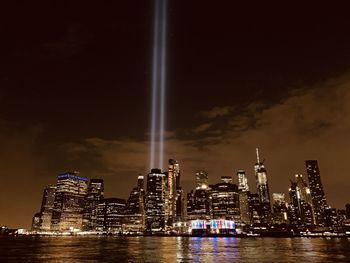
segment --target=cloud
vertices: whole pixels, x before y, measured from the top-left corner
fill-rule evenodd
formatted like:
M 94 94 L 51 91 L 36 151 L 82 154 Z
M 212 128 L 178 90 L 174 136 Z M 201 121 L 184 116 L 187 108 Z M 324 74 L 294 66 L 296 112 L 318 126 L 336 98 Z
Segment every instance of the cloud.
M 215 107 L 208 111 L 204 112 L 203 111 L 203 116 L 207 118 L 212 119 L 218 117 L 225 116 L 229 114 L 230 114 L 233 109 L 233 107 L 231 106 L 225 106 L 223 107 Z
M 196 133 L 200 133 L 208 130 L 212 125 L 212 123 L 204 123 L 200 125 L 193 129 L 193 132 Z

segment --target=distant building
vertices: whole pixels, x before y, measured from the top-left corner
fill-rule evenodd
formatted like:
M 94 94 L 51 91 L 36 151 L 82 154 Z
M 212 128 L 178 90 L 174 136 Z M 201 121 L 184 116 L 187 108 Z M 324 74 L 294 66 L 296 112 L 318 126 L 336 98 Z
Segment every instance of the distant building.
M 347 219 L 350 219 L 350 204 L 349 203 L 345 205 L 346 215 Z
M 108 233 L 118 233 L 122 231 L 122 228 L 125 210 L 126 205 L 126 201 L 124 199 L 116 198 L 106 198 L 98 204 L 97 209 L 97 225 L 96 229 L 99 231 L 104 231 Z
M 239 170 L 237 171 L 238 183 L 239 199 L 240 211 L 240 222 L 242 223 L 249 224 L 250 222 L 249 203 L 249 190 L 248 181 L 244 170 Z
M 238 190 L 242 191 L 243 192 L 248 192 L 249 190 L 248 180 L 247 178 L 244 170 L 239 170 L 237 171 L 238 183 Z
M 97 224 L 97 207 L 99 203 L 103 200 L 104 196 L 104 184 L 103 179 L 90 179 L 89 184 L 85 201 L 83 217 L 83 230 L 96 230 Z
M 222 179 L 223 182 L 212 186 L 210 195 L 211 199 L 212 211 L 212 219 L 225 219 L 229 220 L 240 221 L 240 208 L 238 186 L 229 182 L 232 181 L 232 178 L 224 177 Z
M 147 179 L 147 189 L 145 199 L 146 226 L 146 230 L 154 232 L 160 231 L 164 231 L 166 226 L 165 217 L 165 199 L 166 201 L 165 193 L 166 189 L 165 174 L 159 169 L 152 169 L 150 173 L 148 174 Z
M 35 231 L 37 231 L 41 230 L 41 213 L 39 212 L 37 213 L 35 213 L 32 220 L 32 224 L 31 229 Z
M 292 181 L 291 182 L 291 186 L 289 189 L 290 204 L 289 205 L 289 220 L 291 225 L 302 225 L 302 214 L 300 190 L 296 182 Z
M 284 224 L 288 223 L 287 210 L 287 205 L 285 199 L 285 194 L 283 193 L 274 193 L 272 194 L 273 208 L 273 223 L 276 224 Z
M 326 219 L 325 211 L 328 207 L 324 191 L 323 186 L 321 181 L 320 172 L 317 160 L 308 160 L 304 163 L 306 163 L 306 167 L 310 189 L 312 201 L 313 209 L 315 215 L 315 219 L 316 225 L 323 226 L 325 226 L 326 222 L 325 223 Z
M 180 186 L 178 182 L 176 182 L 180 180 L 180 169 L 178 161 L 177 161 L 173 159 L 169 159 L 168 166 L 167 180 L 166 191 L 166 200 L 167 198 L 166 212 L 167 222 L 170 227 L 175 221 L 176 217 L 176 207 L 177 197 L 178 193 L 177 190 Z
M 125 225 L 125 228 L 130 231 L 134 231 L 139 232 L 144 231 L 145 220 L 144 201 L 145 197 L 144 184 L 144 176 L 140 175 L 138 177 L 138 182 L 137 187 L 134 187 L 131 192 L 128 199 L 126 204 L 124 221 Z
M 207 187 L 206 189 L 198 189 L 187 194 L 187 220 L 205 219 L 207 220 L 211 219 L 211 209 L 210 196 L 210 192 Z
M 50 230 L 51 226 L 52 212 L 53 212 L 55 196 L 56 192 L 56 188 L 57 187 L 49 185 L 51 186 L 47 186 L 44 190 L 41 208 L 41 223 L 40 230 Z
M 268 181 L 267 174 L 267 172 L 265 168 L 264 163 L 260 161 L 259 154 L 259 150 L 257 149 L 256 148 L 257 162 L 254 167 L 256 179 L 257 190 L 259 198 L 260 204 L 260 217 L 261 223 L 269 223 L 271 215 L 271 206 Z
M 298 188 L 301 202 L 300 200 L 301 212 L 300 210 L 301 216 L 302 224 L 307 227 L 311 226 L 315 224 L 314 214 L 313 210 L 311 194 L 310 189 L 307 184 L 304 180 L 301 174 L 297 174 L 295 175 L 296 181 Z
M 44 190 L 40 212 L 36 213 L 33 218 L 32 225 L 32 229 L 38 231 L 46 231 L 50 230 L 52 214 L 54 203 L 56 188 L 55 186 L 48 185 Z
M 88 183 L 88 178 L 79 176 L 79 173 L 75 172 L 68 172 L 57 177 L 57 185 L 52 216 L 51 223 L 51 230 L 58 231 L 65 231 L 75 229 L 82 229 L 82 225 L 83 213 L 85 205 L 85 198 L 87 193 Z
M 249 211 L 249 215 L 251 224 L 260 224 L 261 222 L 261 208 L 259 195 L 254 193 L 249 193 L 248 197 Z
M 196 190 L 198 190 L 200 189 L 204 190 L 208 189 L 209 185 L 208 180 L 208 176 L 207 172 L 206 172 L 202 170 L 197 170 L 195 173 Z

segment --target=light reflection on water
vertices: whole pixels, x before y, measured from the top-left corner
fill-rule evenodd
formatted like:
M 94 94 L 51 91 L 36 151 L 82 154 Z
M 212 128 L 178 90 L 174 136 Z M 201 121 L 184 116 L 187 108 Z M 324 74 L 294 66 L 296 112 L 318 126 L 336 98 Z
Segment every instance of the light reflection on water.
M 170 237 L 55 237 L 0 237 L 0 262 L 103 262 L 270 262 L 350 262 L 350 240 L 336 238 L 332 239 L 312 238 L 228 238 Z

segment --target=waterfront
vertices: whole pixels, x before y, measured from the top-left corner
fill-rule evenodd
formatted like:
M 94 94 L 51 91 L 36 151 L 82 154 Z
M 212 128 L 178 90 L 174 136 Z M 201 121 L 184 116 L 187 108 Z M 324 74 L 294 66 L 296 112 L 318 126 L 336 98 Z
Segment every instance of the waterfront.
M 0 237 L 0 262 L 120 262 L 247 262 L 299 262 L 303 261 L 312 262 L 350 262 L 350 239 L 343 238 L 218 238 L 180 237 L 110 237 L 104 236 L 96 237 L 78 237 L 74 236 L 60 237 L 45 237 L 20 236 L 16 237 Z

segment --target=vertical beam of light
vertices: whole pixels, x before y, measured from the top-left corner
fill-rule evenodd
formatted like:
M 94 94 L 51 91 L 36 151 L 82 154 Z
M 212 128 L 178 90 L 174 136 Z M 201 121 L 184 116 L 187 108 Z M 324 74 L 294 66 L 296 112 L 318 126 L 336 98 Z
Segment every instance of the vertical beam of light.
M 151 117 L 150 149 L 150 169 L 155 168 L 156 163 L 158 166 L 161 170 L 163 165 L 164 145 L 165 115 L 166 73 L 166 33 L 167 29 L 166 24 L 167 23 L 166 18 L 167 0 L 155 0 L 154 19 L 153 54 L 152 69 L 153 67 L 152 82 L 152 94 Z M 158 147 L 155 146 L 159 143 Z
M 151 121 L 150 144 L 150 161 L 149 166 L 150 169 L 155 168 L 155 152 L 156 134 L 157 112 L 157 97 L 158 67 L 158 37 L 159 17 L 158 19 L 159 7 L 158 0 L 155 1 L 154 26 L 153 52 L 152 71 L 153 69 L 152 82 L 152 92 Z
M 166 27 L 167 20 L 166 18 L 167 0 L 163 0 L 162 12 L 162 16 L 161 20 L 162 26 L 161 30 L 160 57 L 160 112 L 159 135 L 159 168 L 162 168 L 163 164 L 164 150 L 164 144 L 165 110 L 165 102 L 166 80 L 166 39 L 167 25 Z

